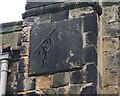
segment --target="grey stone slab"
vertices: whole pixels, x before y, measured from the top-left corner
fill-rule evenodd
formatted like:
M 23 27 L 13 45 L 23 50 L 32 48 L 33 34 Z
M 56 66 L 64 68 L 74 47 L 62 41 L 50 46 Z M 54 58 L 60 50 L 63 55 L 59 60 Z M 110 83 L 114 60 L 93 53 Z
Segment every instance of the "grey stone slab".
M 78 84 L 74 84 L 76 85 L 71 85 L 68 91 L 68 96 L 74 96 L 78 95 L 79 96 L 80 94 L 80 87 L 82 87 Z
M 80 70 L 76 70 L 78 71 L 75 71 L 71 73 L 70 82 L 72 84 L 79 84 L 83 82 L 83 75 L 81 71 Z
M 82 21 L 83 25 L 83 31 L 86 32 L 90 32 L 91 31 L 95 33 L 97 37 L 98 31 L 98 26 L 97 21 L 97 17 L 96 13 L 91 13 L 86 15 L 85 16 Z
M 83 89 L 80 93 L 81 96 L 84 95 L 82 96 L 87 95 L 92 95 L 97 96 L 97 91 L 95 86 L 88 86 L 84 88 Z
M 95 64 L 91 64 L 87 65 L 87 71 L 86 69 L 87 75 L 86 73 L 87 77 L 86 75 L 86 81 L 89 82 L 94 82 L 94 84 L 97 84 L 97 66 L 96 68 Z
M 16 85 L 17 89 L 17 93 L 18 92 L 24 91 L 24 87 L 23 83 L 25 78 L 24 74 L 20 74 L 18 75 L 17 73 L 17 87 Z
M 96 42 L 97 35 L 96 37 L 97 31 L 97 23 L 96 16 L 93 12 L 92 14 L 88 14 L 83 17 L 85 18 L 80 18 L 68 20 L 57 21 L 48 23 L 38 24 L 34 24 L 32 27 L 30 38 L 30 59 L 29 64 L 30 62 L 29 69 L 29 75 L 37 75 L 50 74 L 54 73 L 70 71 L 74 69 L 74 70 L 82 67 L 82 65 L 91 62 L 95 62 L 96 65 L 97 63 L 97 52 L 94 46 L 91 46 L 92 42 L 94 45 L 94 39 Z M 87 40 L 90 39 L 88 40 L 90 41 L 85 41 L 89 43 L 87 47 L 83 47 L 83 40 L 86 40 L 86 39 L 83 38 L 83 33 L 85 32 L 85 33 L 93 32 L 90 34 L 89 33 L 87 37 L 86 35 Z M 85 31 L 82 30 L 82 23 L 85 25 L 84 28 Z M 91 22 L 96 22 L 92 25 L 91 26 Z M 96 32 L 95 36 L 93 35 L 91 34 L 93 33 L 94 35 L 94 32 Z M 88 22 L 88 26 L 87 24 Z M 95 23 L 95 27 L 94 25 Z
M 53 23 L 51 23 L 41 24 L 32 28 L 31 35 L 30 53 L 30 66 L 29 73 L 32 74 L 48 74 L 61 71 L 66 71 L 73 68 L 80 67 L 82 60 L 81 62 L 82 46 L 82 38 L 80 30 L 80 19 L 76 19 L 72 20 L 64 21 Z M 54 28 L 56 29 L 52 32 L 50 31 L 54 29 Z
M 52 87 L 57 87 L 64 86 L 69 84 L 69 77 L 70 77 L 68 73 L 67 72 L 63 72 L 61 73 L 57 73 L 53 75 L 53 82 Z
M 24 72 L 24 66 L 25 68 L 24 60 L 22 59 L 20 59 L 19 64 L 19 68 L 18 69 L 20 73 Z
M 83 52 L 81 53 L 83 53 L 82 60 L 83 65 L 84 64 L 88 63 L 93 62 L 96 64 L 97 64 L 97 51 L 95 47 L 93 46 L 88 46 L 83 48 Z

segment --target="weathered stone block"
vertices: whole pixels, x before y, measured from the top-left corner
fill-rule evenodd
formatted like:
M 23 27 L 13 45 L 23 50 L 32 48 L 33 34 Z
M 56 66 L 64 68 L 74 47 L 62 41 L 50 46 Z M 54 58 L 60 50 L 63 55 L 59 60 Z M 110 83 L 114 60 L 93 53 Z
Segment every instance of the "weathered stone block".
M 119 38 L 103 38 L 103 52 L 114 52 L 118 50 L 120 46 L 119 45 L 119 41 L 120 43 Z
M 103 61 L 106 69 L 107 67 L 108 69 L 111 68 L 116 68 L 120 67 L 120 52 L 116 52 L 112 54 L 104 54 L 103 57 Z
M 11 62 L 15 62 L 19 61 L 21 56 L 20 55 L 20 49 L 17 49 L 12 51 Z
M 24 67 L 25 67 L 24 63 L 24 59 L 20 59 L 19 64 L 19 65 L 18 69 L 20 73 L 24 72 Z
M 80 88 L 81 86 L 77 84 L 73 85 L 71 85 L 68 91 L 68 95 L 70 96 L 79 95 L 80 93 Z
M 25 56 L 21 58 L 19 62 L 18 71 L 21 73 L 27 73 L 28 75 L 28 67 L 29 61 L 28 56 Z
M 71 72 L 70 83 L 73 84 L 79 84 L 83 82 L 83 75 L 81 71 L 79 70 L 77 71 Z
M 43 96 L 55 95 L 56 93 L 56 89 L 52 88 L 51 89 L 43 90 Z
M 103 92 L 106 94 L 110 94 L 111 95 L 112 94 L 114 96 L 119 96 L 118 93 L 119 95 L 118 91 L 119 93 L 118 88 L 118 86 L 109 86 L 104 88 L 103 87 Z
M 110 22 L 112 22 L 117 21 L 118 17 L 117 10 L 118 10 L 118 6 L 116 6 L 112 5 L 114 6 L 109 6 L 103 7 L 103 12 L 104 10 L 103 14 L 103 18 L 104 22 L 106 25 Z
M 36 83 L 36 79 L 34 78 L 27 77 L 29 78 L 25 78 L 24 83 L 24 91 L 35 90 Z
M 108 69 L 104 71 L 103 74 L 104 75 L 103 79 L 103 83 L 105 87 L 110 86 L 117 85 L 119 83 L 118 78 L 118 73 L 119 73 L 117 69 L 110 69 L 112 70 Z M 107 81 L 106 79 L 107 77 Z
M 56 92 L 57 96 L 61 95 L 61 96 L 65 95 L 65 88 L 64 87 L 60 87 L 56 89 Z
M 38 90 L 45 89 L 43 90 L 48 89 L 52 86 L 52 80 L 53 82 L 52 76 L 40 76 L 42 77 L 37 77 L 36 80 L 36 90 Z
M 95 64 L 91 64 L 87 65 L 86 73 L 87 71 L 86 77 L 86 81 L 89 82 L 94 82 L 94 84 L 97 84 L 97 76 L 98 72 L 97 74 L 97 68 Z
M 21 52 L 22 54 L 26 54 L 26 49 L 27 51 L 26 44 L 27 43 L 22 43 Z
M 118 36 L 119 38 L 120 34 L 120 31 L 119 33 L 120 29 L 116 29 L 106 28 L 104 31 L 103 35 L 105 36 L 103 37 L 117 37 Z M 114 26 L 114 25 L 113 24 L 113 26 Z
M 114 6 L 114 5 L 112 2 L 113 5 L 109 6 L 103 7 L 103 12 L 104 10 L 103 15 L 103 27 L 104 25 L 103 31 L 104 29 L 103 36 L 106 37 L 104 36 L 109 37 L 113 37 L 120 36 L 120 34 L 119 29 L 120 31 L 119 25 L 120 21 L 119 23 L 118 9 L 119 11 L 118 7 L 119 5 Z
M 57 73 L 53 75 L 53 82 L 52 86 L 54 87 L 58 87 L 68 85 L 69 84 L 69 80 L 70 76 L 69 77 L 70 74 L 66 72 L 62 73 Z
M 20 50 L 21 50 L 22 55 L 28 56 L 29 54 L 29 42 L 23 42 Z
M 59 11 L 61 12 L 52 13 L 51 15 L 51 19 L 52 23 L 54 21 L 60 21 L 66 19 L 68 19 L 69 11 Z
M 96 48 L 97 44 L 97 37 L 94 32 L 84 32 L 83 35 L 83 47 L 91 46 L 95 46 Z
M 21 72 L 18 76 L 17 81 L 16 79 L 17 83 L 17 90 L 18 92 L 22 92 L 26 91 L 35 90 L 36 83 L 36 79 L 34 78 L 28 77 L 24 77 L 26 76 L 22 73 Z
M 35 18 L 35 22 L 34 23 L 38 25 L 44 23 L 52 22 L 51 21 L 51 14 L 42 14 L 44 15 L 36 16 Z
M 80 93 L 82 95 L 92 95 L 97 96 L 97 91 L 95 86 L 88 86 L 84 88 L 83 89 Z
M 21 33 L 21 31 L 17 31 L 19 32 L 15 32 L 4 34 L 0 34 L 0 39 L 1 37 L 0 41 L 2 38 L 2 42 L 0 43 L 4 44 L 7 44 L 7 46 L 12 46 L 13 49 L 17 49 L 19 47 L 17 45 L 18 37 Z
M 24 21 L 22 25 L 22 27 L 25 27 L 23 29 L 27 27 L 29 27 L 35 23 L 35 17 L 31 16 L 33 17 L 28 17 L 24 19 Z
M 84 47 L 83 50 L 82 63 L 84 64 L 88 63 L 93 62 L 96 64 L 97 64 L 97 51 L 95 47 L 93 46 L 87 46 L 89 47 Z
M 19 92 L 24 91 L 24 81 L 25 77 L 23 73 L 22 74 L 18 74 L 17 77 L 17 81 L 16 79 L 17 83 L 17 91 Z
M 98 27 L 97 20 L 97 16 L 95 12 L 85 15 L 82 17 L 80 17 L 84 19 L 81 20 L 81 24 L 84 24 L 82 26 L 83 28 L 83 32 L 90 32 L 90 31 L 95 33 L 97 37 L 98 31 Z M 92 24 L 91 25 L 91 23 L 92 23 Z
M 69 18 L 71 19 L 76 18 L 80 18 L 82 16 L 93 12 L 93 11 L 92 7 L 83 7 L 85 8 L 80 8 L 69 10 Z
M 105 26 L 103 36 L 106 37 L 104 36 L 109 37 L 115 37 L 120 36 L 120 31 L 119 33 L 120 27 L 119 29 L 120 23 L 119 21 L 113 21 L 115 22 L 110 22 L 109 24 Z

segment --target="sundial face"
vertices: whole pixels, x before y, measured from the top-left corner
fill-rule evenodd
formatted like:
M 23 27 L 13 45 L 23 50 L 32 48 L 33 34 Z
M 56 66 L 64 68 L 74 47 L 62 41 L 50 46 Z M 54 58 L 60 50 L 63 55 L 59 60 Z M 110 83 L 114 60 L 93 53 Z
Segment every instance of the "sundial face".
M 38 75 L 49 74 L 59 72 L 64 72 L 80 68 L 82 67 L 82 63 L 83 63 L 82 59 L 84 54 L 83 53 L 83 37 L 82 35 L 83 27 L 85 28 L 85 26 L 82 26 L 83 20 L 81 18 L 76 18 L 78 19 L 66 20 L 60 21 L 48 23 L 45 23 L 33 26 L 30 35 L 30 50 L 29 69 L 29 75 Z M 88 25 L 86 25 L 86 27 L 86 32 L 89 28 L 95 30 L 96 27 L 94 28 Z M 86 20 L 84 20 L 86 22 L 88 21 Z M 84 25 L 87 24 L 87 22 L 86 24 L 85 22 Z M 88 19 L 92 20 L 91 18 Z M 90 22 L 88 23 L 88 24 L 90 24 Z M 92 15 L 91 17 L 93 18 Z
M 54 23 L 48 23 L 37 25 L 35 25 L 32 29 L 31 33 L 30 52 L 30 71 L 29 69 L 30 74 L 34 74 L 32 73 L 38 74 L 42 74 L 53 73 L 59 71 L 65 71 L 73 68 L 77 68 L 80 67 L 81 62 L 81 58 L 82 52 L 81 53 L 82 43 L 81 28 L 80 19 L 73 19 L 75 20 L 62 21 Z

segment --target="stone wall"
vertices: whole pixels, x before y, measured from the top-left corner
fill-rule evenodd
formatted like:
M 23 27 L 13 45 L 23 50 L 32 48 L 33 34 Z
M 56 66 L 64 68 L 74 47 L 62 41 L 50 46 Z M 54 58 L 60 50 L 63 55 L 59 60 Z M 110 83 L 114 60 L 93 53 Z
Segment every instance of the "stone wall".
M 119 64 L 120 58 L 119 54 L 120 51 L 119 44 L 120 46 L 119 19 L 120 7 L 119 3 L 103 3 L 101 6 L 97 3 L 80 2 L 78 3 L 60 3 L 56 2 L 42 3 L 33 3 L 28 2 L 26 6 L 26 11 L 23 15 L 23 22 L 18 22 L 3 24 L 2 29 L 6 31 L 1 31 L 2 35 L 0 34 L 2 36 L 3 44 L 7 44 L 12 46 L 16 52 L 15 57 L 18 56 L 16 60 L 11 61 L 9 65 L 10 70 L 8 77 L 7 94 L 24 95 L 41 95 L 39 94 L 47 95 L 51 95 L 49 94 L 56 95 L 63 94 L 67 95 L 74 94 L 89 94 L 93 95 L 100 94 L 108 94 L 112 95 L 113 94 L 117 96 L 120 94 L 119 81 Z
M 120 82 L 119 81 L 120 75 L 119 77 L 120 57 L 120 4 L 118 3 L 103 3 L 103 11 L 102 20 L 103 24 L 102 35 L 102 46 L 103 50 L 102 51 L 103 53 L 102 57 L 103 55 L 102 61 L 103 61 L 102 65 L 103 71 L 102 69 L 103 73 L 103 89 L 102 89 L 104 94 L 119 94 L 120 90 L 119 85 Z
M 55 94 L 67 94 L 97 94 L 97 41 L 97 35 L 99 30 L 98 27 L 98 18 L 101 13 L 101 10 L 99 5 L 98 4 L 86 3 L 75 3 L 67 4 L 63 3 L 51 4 L 45 4 L 44 6 L 40 3 L 36 3 L 36 4 L 32 10 L 32 4 L 28 2 L 27 6 L 28 10 L 23 14 L 23 24 L 22 37 L 23 35 L 22 42 L 22 56 L 20 60 L 19 66 L 23 66 L 19 68 L 19 72 L 17 86 L 17 90 L 18 94 Z M 54 25 L 56 25 L 59 31 L 55 31 L 58 32 L 62 31 L 65 32 L 71 32 L 68 34 L 75 34 L 77 33 L 79 35 L 72 35 L 74 36 L 67 39 L 66 38 L 61 36 L 61 39 L 62 38 L 69 41 L 64 41 L 61 46 L 60 48 L 65 47 L 63 48 L 68 48 L 64 44 L 71 44 L 73 47 L 70 46 L 71 50 L 75 48 L 76 48 L 77 52 L 71 53 L 69 58 L 64 57 L 63 60 L 65 59 L 69 62 L 66 63 L 54 64 L 55 61 L 53 59 L 53 63 L 48 63 L 46 67 L 41 67 L 40 55 L 36 54 L 40 51 L 35 48 L 39 45 L 39 41 L 43 42 L 45 42 L 40 39 L 41 38 L 45 39 L 39 35 L 45 36 L 46 32 L 51 32 L 52 28 L 54 28 Z M 54 56 L 50 54 L 48 54 L 52 56 L 59 61 L 61 61 L 56 57 L 62 58 L 59 54 L 59 49 L 54 55 L 54 50 L 53 52 Z M 33 49 L 37 52 L 35 54 L 36 56 L 31 57 L 34 52 Z M 74 54 L 79 57 L 75 60 Z M 65 64 L 69 64 L 67 66 L 69 65 L 69 67 L 66 67 Z M 80 38 L 76 41 L 73 41 L 77 38 Z M 70 40 L 76 43 L 70 43 Z M 72 57 L 74 61 L 70 61 Z M 77 36 L 75 39 L 72 37 Z M 65 54 L 66 53 L 62 53 L 61 55 Z M 65 28 L 69 28 L 70 29 L 65 29 Z M 64 49 L 62 52 L 67 49 Z M 70 35 L 66 35 L 67 37 Z M 67 50 L 69 51 L 69 47 Z M 96 9 L 98 8 L 99 10 Z M 75 27 L 77 26 L 78 28 Z M 80 54 L 79 52 L 80 49 Z M 35 63 L 30 63 L 33 62 Z

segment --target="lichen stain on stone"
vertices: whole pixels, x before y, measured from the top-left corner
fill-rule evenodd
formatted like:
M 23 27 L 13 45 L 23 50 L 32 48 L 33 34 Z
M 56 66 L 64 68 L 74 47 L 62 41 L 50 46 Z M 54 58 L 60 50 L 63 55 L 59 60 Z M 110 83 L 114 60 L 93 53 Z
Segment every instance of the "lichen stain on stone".
M 69 62 L 69 66 L 70 64 L 73 68 L 74 64 L 73 62 Z
M 67 65 L 68 63 L 70 58 L 67 58 L 66 61 Z
M 71 52 L 69 53 L 72 58 L 74 55 L 73 51 L 69 51 Z

